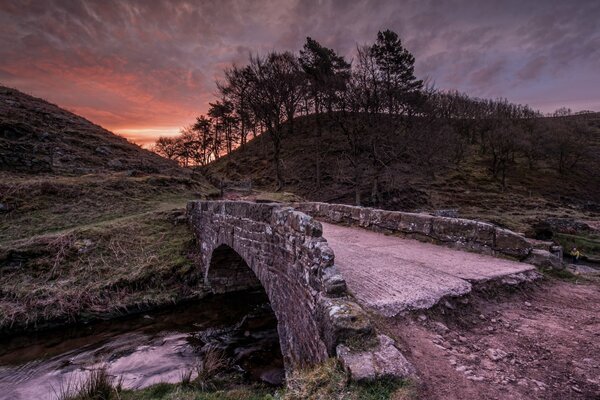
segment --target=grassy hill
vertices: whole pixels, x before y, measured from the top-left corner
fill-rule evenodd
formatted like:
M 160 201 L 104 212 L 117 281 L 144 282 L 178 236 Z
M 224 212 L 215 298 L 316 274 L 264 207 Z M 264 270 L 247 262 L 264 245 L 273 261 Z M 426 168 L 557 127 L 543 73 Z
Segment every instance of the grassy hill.
M 489 173 L 486 155 L 481 154 L 477 145 L 467 146 L 463 163 L 456 165 L 452 163 L 426 166 L 409 158 L 401 157 L 388 164 L 381 183 L 381 200 L 375 205 L 369 200 L 374 169 L 366 154 L 362 161 L 362 194 L 363 204 L 387 209 L 420 211 L 455 210 L 459 216 L 489 221 L 519 231 L 532 233 L 532 226 L 548 219 L 591 221 L 600 218 L 600 113 L 578 117 L 587 125 L 591 133 L 589 156 L 573 170 L 559 173 L 549 155 L 543 155 L 535 168 L 530 169 L 525 160 L 516 159 L 509 169 L 505 187 Z M 282 144 L 282 166 L 286 180 L 286 190 L 311 200 L 354 204 L 354 195 L 351 180 L 352 172 L 346 156 L 349 150 L 343 135 L 336 129 L 325 130 L 321 138 L 317 138 L 314 117 L 300 117 L 294 122 L 295 134 L 284 138 Z M 251 180 L 256 187 L 272 190 L 275 186 L 272 160 L 272 147 L 268 135 L 262 135 L 251 141 L 245 146 L 207 166 L 206 173 L 215 183 L 221 179 L 236 181 Z M 320 148 L 322 153 L 322 187 L 317 189 L 315 185 L 315 148 Z
M 203 288 L 198 283 L 198 272 L 192 266 L 192 236 L 182 219 L 183 208 L 188 199 L 216 195 L 216 191 L 203 177 L 143 149 L 80 117 L 51 104 L 9 88 L 0 88 L 0 333 L 13 333 L 19 330 L 77 321 L 108 317 L 170 303 L 203 294 Z

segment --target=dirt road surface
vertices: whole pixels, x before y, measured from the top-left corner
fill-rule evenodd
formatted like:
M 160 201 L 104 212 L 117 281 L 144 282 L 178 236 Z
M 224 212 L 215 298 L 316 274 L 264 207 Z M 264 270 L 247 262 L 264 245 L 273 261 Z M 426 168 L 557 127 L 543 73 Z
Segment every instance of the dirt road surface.
M 401 318 L 389 318 L 379 322 L 396 339 L 403 352 L 419 371 L 419 399 L 465 400 L 498 399 L 550 399 L 554 400 L 585 399 L 600 400 L 600 285 L 596 283 L 575 283 L 548 279 L 515 293 L 472 295 L 462 301 L 470 301 L 453 309 L 443 307 Z

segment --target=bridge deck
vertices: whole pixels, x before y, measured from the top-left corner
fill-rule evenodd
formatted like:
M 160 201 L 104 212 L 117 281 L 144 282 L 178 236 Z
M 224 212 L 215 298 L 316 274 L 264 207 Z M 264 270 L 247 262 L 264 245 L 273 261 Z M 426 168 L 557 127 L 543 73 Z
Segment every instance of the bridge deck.
M 432 244 L 390 236 L 358 228 L 354 228 L 322 223 L 324 231 L 323 235 L 329 243 L 335 254 L 336 264 L 346 281 L 350 292 L 365 306 L 387 316 L 393 316 L 403 311 L 429 308 L 438 302 L 442 297 L 462 295 L 470 292 L 473 284 L 506 278 L 518 279 L 535 274 L 535 267 L 531 265 L 474 253 L 466 252 Z

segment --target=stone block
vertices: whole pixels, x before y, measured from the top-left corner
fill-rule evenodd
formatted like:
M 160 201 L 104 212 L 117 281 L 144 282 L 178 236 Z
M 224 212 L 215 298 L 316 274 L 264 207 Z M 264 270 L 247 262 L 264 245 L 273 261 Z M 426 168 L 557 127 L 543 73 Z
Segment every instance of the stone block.
M 402 213 L 402 216 L 399 228 L 400 231 L 406 233 L 415 233 L 430 236 L 431 233 L 433 217 L 429 215 L 425 214 L 409 213 Z
M 402 213 L 398 212 L 390 211 L 379 211 L 379 217 L 377 223 L 378 226 L 383 229 L 395 232 L 400 230 L 401 225 L 402 221 Z
M 524 261 L 525 262 L 536 266 L 545 269 L 553 269 L 557 270 L 565 268 L 560 258 L 546 250 L 537 249 L 533 249 L 529 255 Z
M 338 345 L 336 350 L 337 356 L 343 366 L 349 373 L 352 380 L 359 382 L 369 382 L 378 379 L 403 379 L 411 376 L 416 372 L 412 365 L 395 346 L 393 340 L 385 335 L 377 335 L 377 344 L 374 348 L 365 350 L 353 350 L 349 346 L 342 344 Z
M 457 242 L 464 243 L 473 241 L 475 239 L 477 232 L 477 225 L 476 221 L 467 220 L 455 218 L 439 217 L 432 217 L 432 223 L 431 236 L 437 240 L 444 242 Z
M 334 352 L 337 345 L 350 341 L 366 341 L 374 335 L 374 329 L 366 313 L 356 303 L 344 298 L 334 298 L 322 297 L 319 303 L 319 311 L 323 337 L 330 352 Z
M 500 228 L 496 228 L 495 233 L 494 250 L 501 253 L 518 259 L 522 259 L 528 256 L 532 250 L 532 247 L 528 241 L 522 236 L 509 230 Z

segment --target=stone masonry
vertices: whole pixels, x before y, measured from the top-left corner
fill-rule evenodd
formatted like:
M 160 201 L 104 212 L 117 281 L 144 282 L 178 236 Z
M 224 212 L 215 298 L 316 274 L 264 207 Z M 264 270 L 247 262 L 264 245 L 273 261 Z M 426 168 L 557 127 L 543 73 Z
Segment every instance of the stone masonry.
M 421 213 L 414 213 L 382 210 L 370 208 L 345 205 L 313 202 L 290 204 L 296 209 L 325 222 L 361 227 L 372 231 L 394 234 L 421 241 L 484 254 L 513 259 L 546 268 L 561 268 L 561 256 L 556 255 L 545 249 L 535 249 L 531 242 L 523 236 L 509 230 L 501 228 L 492 224 L 473 220 L 437 216 Z
M 391 343 L 389 338 L 377 335 L 366 313 L 348 295 L 345 281 L 334 266 L 334 255 L 326 240 L 322 237 L 322 227 L 320 223 L 302 212 L 281 205 L 226 201 L 191 201 L 187 207 L 187 215 L 200 247 L 200 260 L 207 283 L 216 294 L 256 287 L 260 284 L 266 291 L 277 319 L 280 344 L 287 371 L 317 364 L 337 354 L 356 379 L 365 379 L 384 376 L 404 377 L 411 369 L 407 361 Z M 394 359 L 394 369 L 387 363 L 374 362 L 366 373 L 364 365 L 358 374 L 356 360 L 371 354 L 375 357 L 383 352 Z

